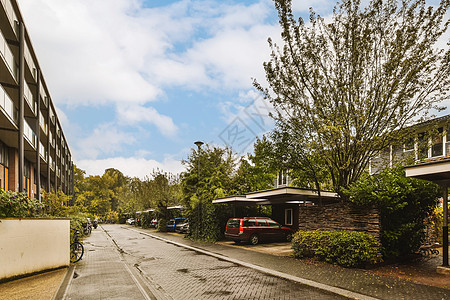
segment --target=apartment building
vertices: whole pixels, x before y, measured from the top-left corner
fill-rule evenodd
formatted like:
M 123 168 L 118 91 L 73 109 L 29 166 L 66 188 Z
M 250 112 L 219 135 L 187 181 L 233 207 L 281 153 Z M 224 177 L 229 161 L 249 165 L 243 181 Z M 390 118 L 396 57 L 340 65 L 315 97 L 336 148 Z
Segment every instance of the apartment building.
M 19 9 L 17 0 L 0 0 L 0 189 L 25 192 L 32 198 L 40 199 L 43 191 L 61 191 L 68 195 L 73 195 L 73 164 L 70 151 L 60 123 L 40 66 L 32 46 L 30 37 Z
M 396 145 L 392 145 L 377 157 L 372 160 L 369 166 L 369 171 L 372 175 L 378 173 L 387 167 L 391 168 L 397 165 L 409 165 L 425 161 L 447 159 L 450 155 L 450 114 L 417 124 L 409 128 L 412 133 L 402 144 Z

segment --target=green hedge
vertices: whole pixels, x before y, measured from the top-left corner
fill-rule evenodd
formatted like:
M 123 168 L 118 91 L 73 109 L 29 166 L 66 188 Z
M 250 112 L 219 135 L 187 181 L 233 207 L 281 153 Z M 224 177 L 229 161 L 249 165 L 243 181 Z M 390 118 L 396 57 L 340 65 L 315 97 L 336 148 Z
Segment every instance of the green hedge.
M 313 257 L 326 262 L 339 265 L 346 267 L 362 267 L 383 261 L 381 260 L 380 245 L 373 236 L 364 233 L 351 231 L 299 231 L 293 235 L 292 246 L 294 253 L 294 257 L 298 258 Z

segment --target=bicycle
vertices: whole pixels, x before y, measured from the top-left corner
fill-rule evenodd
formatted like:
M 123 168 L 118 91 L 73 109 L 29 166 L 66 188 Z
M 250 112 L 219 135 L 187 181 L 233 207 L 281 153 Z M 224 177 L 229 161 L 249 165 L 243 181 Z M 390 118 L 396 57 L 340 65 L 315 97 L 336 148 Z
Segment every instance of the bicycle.
M 82 223 L 82 228 L 83 226 L 82 232 L 84 236 L 89 236 L 91 233 L 92 229 L 92 225 L 90 221 L 89 221 L 85 223 Z
M 74 235 L 74 242 L 71 243 L 70 248 L 70 261 L 73 263 L 80 261 L 84 253 L 84 246 L 80 243 L 78 239 L 80 234 L 79 231 L 76 231 Z

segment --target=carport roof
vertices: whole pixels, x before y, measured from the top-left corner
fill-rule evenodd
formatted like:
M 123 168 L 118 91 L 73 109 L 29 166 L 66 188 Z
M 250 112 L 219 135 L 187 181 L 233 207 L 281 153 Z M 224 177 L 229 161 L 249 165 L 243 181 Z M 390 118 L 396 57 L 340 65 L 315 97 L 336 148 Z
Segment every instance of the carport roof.
M 305 189 L 293 187 L 282 187 L 273 189 L 254 192 L 249 193 L 244 196 L 232 196 L 213 200 L 213 203 L 223 203 L 247 205 L 262 204 L 280 204 L 313 202 L 320 199 L 327 201 L 328 200 L 337 200 L 340 198 L 336 193 L 327 191 L 321 191 L 321 197 L 319 198 L 318 192 L 315 190 Z
M 413 165 L 405 167 L 406 175 L 408 177 L 412 177 L 432 181 L 437 183 L 441 183 L 450 184 L 450 157 L 446 157 L 440 159 L 431 161 L 427 161 Z
M 249 205 L 260 204 L 260 202 L 266 200 L 264 199 L 249 199 L 245 197 L 247 196 L 232 196 L 228 197 L 225 197 L 216 199 L 211 202 L 215 204 L 222 203 L 232 204 Z

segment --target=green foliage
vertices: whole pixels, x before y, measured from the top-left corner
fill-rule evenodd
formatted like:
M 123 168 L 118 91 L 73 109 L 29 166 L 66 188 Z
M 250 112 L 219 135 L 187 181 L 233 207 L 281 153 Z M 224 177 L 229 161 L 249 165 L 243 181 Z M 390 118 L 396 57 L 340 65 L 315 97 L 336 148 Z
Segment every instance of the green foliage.
M 346 267 L 361 267 L 381 262 L 380 246 L 373 236 L 361 232 L 345 231 L 299 231 L 293 235 L 292 246 L 294 253 L 294 257 L 300 258 L 313 257 L 326 262 L 340 265 Z
M 410 178 L 406 178 L 404 170 L 400 169 L 387 169 L 381 173 L 375 176 L 365 175 L 352 185 L 347 192 L 350 197 L 350 201 L 358 205 L 373 206 L 377 207 L 380 212 L 381 234 L 382 251 L 384 259 L 395 259 L 404 257 L 417 251 L 423 242 L 425 237 L 424 232 L 425 224 L 424 220 L 431 214 L 438 203 L 438 198 L 440 194 L 439 186 L 431 182 Z
M 250 192 L 272 188 L 274 180 L 276 179 L 276 173 L 278 170 L 278 166 L 274 166 L 273 161 L 274 157 L 272 154 L 269 141 L 264 137 L 261 139 L 257 139 L 254 145 L 254 154 L 249 156 L 249 158 L 241 157 L 238 168 L 232 179 L 232 189 L 231 194 L 235 194 L 242 195 Z
M 275 0 L 281 28 L 282 45 L 277 45 L 270 38 L 271 58 L 264 66 L 269 89 L 255 81 L 254 85 L 275 108 L 273 115 L 277 125 L 272 140 L 279 145 L 280 159 L 290 168 L 299 170 L 300 184 L 317 184 L 324 177 L 342 197 L 346 196 L 343 190 L 357 180 L 366 169 L 369 161 L 389 146 L 393 145 L 407 133 L 400 129 L 425 118 L 429 109 L 448 97 L 450 80 L 450 48 L 438 49 L 437 41 L 447 30 L 449 23 L 446 13 L 449 8 L 449 1 L 442 1 L 438 7 L 426 7 L 426 0 L 387 1 L 372 0 L 363 8 L 359 0 L 344 0 L 337 3 L 330 18 L 326 20 L 311 11 L 309 22 L 294 17 L 291 0 Z
M 47 216 L 65 216 L 66 214 L 67 206 L 70 201 L 71 197 L 66 195 L 60 190 L 57 194 L 53 191 L 49 193 L 44 192 L 42 199 L 41 199 L 43 207 L 43 214 Z
M 184 163 L 188 169 L 182 176 L 182 188 L 185 206 L 188 208 L 187 215 L 190 222 L 190 237 L 196 240 L 214 241 L 220 238 L 222 234 L 221 222 L 218 218 L 219 213 L 216 206 L 212 204 L 212 200 L 221 197 L 234 193 L 233 186 L 233 176 L 235 172 L 235 157 L 230 148 L 225 148 L 213 147 L 206 145 L 203 150 L 194 150 Z
M 440 242 L 442 241 L 443 233 L 443 228 L 442 230 L 443 222 L 443 206 L 438 206 L 440 207 L 436 207 L 427 219 L 427 225 L 429 230 L 431 231 L 430 234 L 431 243 Z M 450 209 L 450 204 L 449 206 L 449 211 Z
M 2 189 L 0 189 L 0 218 L 16 218 L 35 217 L 39 216 L 42 206 L 37 200 L 28 198 L 27 193 L 19 193 L 10 191 L 6 192 Z

